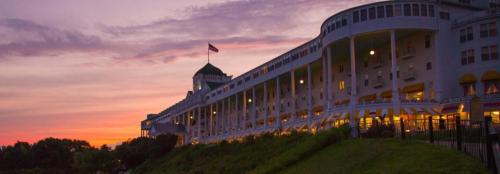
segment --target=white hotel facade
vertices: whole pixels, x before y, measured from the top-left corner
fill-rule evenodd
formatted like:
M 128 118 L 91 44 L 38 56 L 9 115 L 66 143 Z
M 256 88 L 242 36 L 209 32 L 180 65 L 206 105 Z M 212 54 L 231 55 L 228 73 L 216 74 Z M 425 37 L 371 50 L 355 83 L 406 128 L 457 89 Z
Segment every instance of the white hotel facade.
M 181 143 L 210 143 L 225 140 L 236 140 L 248 135 L 258 135 L 266 132 L 319 131 L 346 123 L 352 126 L 359 124 L 363 131 L 374 121 L 390 123 L 402 118 L 409 119 L 425 118 L 429 116 L 453 119 L 458 115 L 463 119 L 470 119 L 470 103 L 472 96 L 479 96 L 482 116 L 491 116 L 495 123 L 500 123 L 500 60 L 499 56 L 500 38 L 498 31 L 500 27 L 500 0 L 427 0 L 401 0 L 372 3 L 345 10 L 330 17 L 322 24 L 319 36 L 235 78 L 228 76 L 215 66 L 208 64 L 194 74 L 193 81 L 193 88 L 183 100 L 157 114 L 149 114 L 145 120 L 141 122 L 141 136 L 154 136 L 164 133 L 174 133 L 182 136 Z

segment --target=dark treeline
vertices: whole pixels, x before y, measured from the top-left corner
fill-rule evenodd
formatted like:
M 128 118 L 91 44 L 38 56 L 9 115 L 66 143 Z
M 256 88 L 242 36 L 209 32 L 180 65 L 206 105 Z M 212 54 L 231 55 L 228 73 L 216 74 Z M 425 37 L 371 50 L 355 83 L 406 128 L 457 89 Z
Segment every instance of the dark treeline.
M 149 159 L 155 159 L 167 153 L 174 148 L 178 137 L 170 134 L 157 136 L 155 139 L 142 137 L 132 139 L 117 146 L 114 150 L 109 147 L 104 145 L 99 148 L 92 147 L 88 142 L 80 140 L 61 139 L 53 138 L 47 138 L 31 144 L 24 142 L 18 142 L 10 146 L 5 146 L 0 148 L 0 173 L 120 173 L 136 166 Z

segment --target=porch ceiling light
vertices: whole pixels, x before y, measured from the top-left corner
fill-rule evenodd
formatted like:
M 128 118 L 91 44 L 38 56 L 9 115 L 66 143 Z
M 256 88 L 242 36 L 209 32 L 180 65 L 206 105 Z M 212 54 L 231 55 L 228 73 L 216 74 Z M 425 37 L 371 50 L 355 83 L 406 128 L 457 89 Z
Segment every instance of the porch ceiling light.
M 252 101 L 252 99 L 248 99 L 248 102 L 251 103 Z
M 375 50 L 371 49 L 373 50 L 370 50 L 369 54 L 372 56 L 375 55 Z
M 301 78 L 299 81 L 300 84 L 303 84 L 304 82 L 303 78 L 302 80 Z
M 213 114 L 216 114 L 218 112 L 214 111 L 213 110 Z

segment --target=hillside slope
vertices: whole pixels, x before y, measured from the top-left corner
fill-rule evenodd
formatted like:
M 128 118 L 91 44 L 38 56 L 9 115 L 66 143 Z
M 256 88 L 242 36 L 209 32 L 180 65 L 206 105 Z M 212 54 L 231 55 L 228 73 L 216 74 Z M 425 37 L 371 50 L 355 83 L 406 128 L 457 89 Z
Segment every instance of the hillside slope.
M 202 173 L 206 174 L 217 173 L 299 173 L 406 173 L 487 173 L 486 169 L 477 161 L 461 153 L 436 146 L 417 142 L 405 142 L 394 139 L 346 139 L 349 130 L 345 127 L 340 129 L 334 129 L 314 135 L 303 133 L 297 133 L 287 136 L 274 137 L 270 135 L 265 135 L 258 138 L 247 138 L 241 143 L 223 143 L 219 144 L 187 146 L 174 150 L 167 155 L 157 160 L 147 161 L 133 171 L 133 173 L 177 173 Z

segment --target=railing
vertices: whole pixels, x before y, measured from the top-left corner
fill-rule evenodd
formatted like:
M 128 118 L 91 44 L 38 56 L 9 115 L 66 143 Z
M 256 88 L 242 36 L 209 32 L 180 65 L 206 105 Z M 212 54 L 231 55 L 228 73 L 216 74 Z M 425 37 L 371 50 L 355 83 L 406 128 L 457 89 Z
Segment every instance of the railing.
M 485 164 L 493 173 L 497 173 L 500 162 L 500 148 L 498 139 L 498 135 L 495 131 L 491 121 L 491 117 L 485 117 L 484 121 L 461 120 L 459 116 L 456 116 L 455 119 L 450 120 L 446 119 L 433 119 L 432 117 L 428 117 L 428 119 L 400 119 L 399 125 L 396 128 L 396 135 L 402 139 L 411 140 L 423 140 L 430 143 L 458 150 L 470 155 Z
M 413 80 L 417 78 L 417 71 L 415 70 L 410 70 L 406 72 L 401 73 L 403 74 L 402 75 L 403 80 Z
M 416 52 L 414 48 L 407 48 L 406 50 L 401 53 L 400 58 L 404 60 L 406 59 L 410 59 L 410 58 L 414 57 Z
M 384 87 L 385 83 L 383 78 L 379 78 L 372 80 L 372 87 L 375 88 L 379 88 Z

